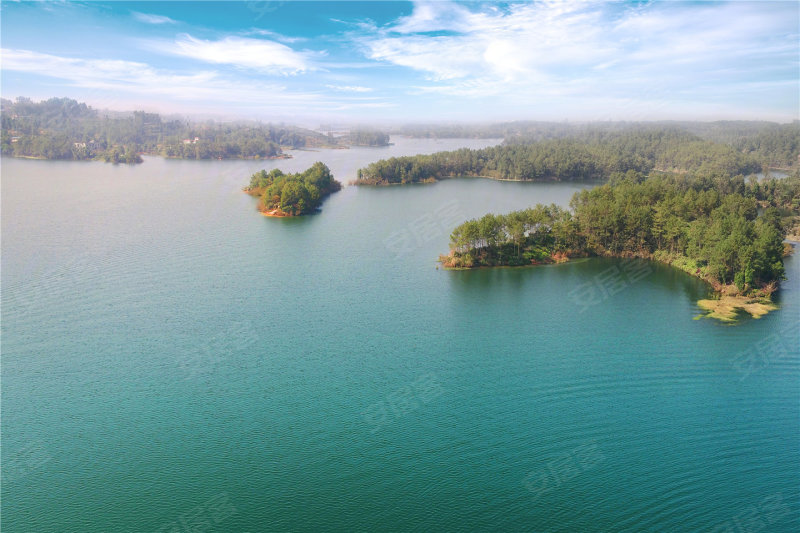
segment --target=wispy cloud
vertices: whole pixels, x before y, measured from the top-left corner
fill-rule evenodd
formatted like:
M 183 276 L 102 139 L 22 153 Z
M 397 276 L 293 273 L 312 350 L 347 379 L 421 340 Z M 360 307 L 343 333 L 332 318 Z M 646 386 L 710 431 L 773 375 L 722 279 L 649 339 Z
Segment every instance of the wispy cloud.
M 163 105 L 171 101 L 197 102 L 201 104 L 214 103 L 218 109 L 221 102 L 236 107 L 244 105 L 261 113 L 278 112 L 282 113 L 303 111 L 307 113 L 318 113 L 343 110 L 368 109 L 390 105 L 369 97 L 344 96 L 336 98 L 318 91 L 291 90 L 286 87 L 263 80 L 246 77 L 229 77 L 215 71 L 179 72 L 155 68 L 145 63 L 120 60 L 96 59 L 65 57 L 18 49 L 0 49 L 0 54 L 4 71 L 16 71 L 59 79 L 67 86 L 87 90 L 96 95 L 116 95 L 105 100 L 127 101 L 131 95 L 151 100 L 155 95 Z
M 373 89 L 368 87 L 348 85 L 335 85 L 327 84 L 324 86 L 335 91 L 346 92 L 364 93 L 373 91 Z
M 374 29 L 373 33 L 359 40 L 370 58 L 389 62 L 427 72 L 431 81 L 473 77 L 489 77 L 507 81 L 518 78 L 542 77 L 544 72 L 551 69 L 596 64 L 601 57 L 612 56 L 620 51 L 613 39 L 601 40 L 603 11 L 589 9 L 586 4 L 577 4 L 571 7 L 564 3 L 517 4 L 504 9 L 493 5 L 474 12 L 464 6 L 446 2 L 417 4 L 412 14 L 387 27 Z
M 167 24 L 177 24 L 179 21 L 174 20 L 169 17 L 161 15 L 152 14 L 137 12 L 133 11 L 132 15 L 135 19 L 141 22 L 148 24 L 158 25 Z
M 365 23 L 351 35 L 368 58 L 422 72 L 430 84 L 417 87 L 416 91 L 479 97 L 507 93 L 535 95 L 557 90 L 584 94 L 629 95 L 645 86 L 663 84 L 675 89 L 697 84 L 711 87 L 749 82 L 754 74 L 768 68 L 771 81 L 797 80 L 798 5 L 792 2 L 703 4 L 681 3 L 632 5 L 586 2 L 542 2 L 506 5 L 466 4 L 436 2 L 415 4 L 412 14 L 383 27 Z
M 245 95 L 252 97 L 265 91 L 277 95 L 283 92 L 283 88 L 276 85 L 261 85 L 260 89 L 253 84 L 243 84 L 239 81 L 227 80 L 214 71 L 202 71 L 190 73 L 183 73 L 157 69 L 145 63 L 120 60 L 90 59 L 65 57 L 25 50 L 9 49 L 2 49 L 3 70 L 24 72 L 66 80 L 71 86 L 92 89 L 99 89 L 129 93 L 158 94 L 184 99 L 197 100 L 215 98 L 226 100 L 235 100 Z
M 298 74 L 316 69 L 313 61 L 315 53 L 295 50 L 283 44 L 269 40 L 229 36 L 219 40 L 209 40 L 199 39 L 187 34 L 181 34 L 174 41 L 148 41 L 143 44 L 146 48 L 166 54 L 186 57 L 212 64 L 224 64 L 242 68 L 253 69 L 272 74 L 287 75 Z
M 2 49 L 3 70 L 25 72 L 69 80 L 77 86 L 93 88 L 125 88 L 148 87 L 154 91 L 162 91 L 166 88 L 195 87 L 212 82 L 217 76 L 214 72 L 204 71 L 187 75 L 159 71 L 144 63 L 120 60 L 71 58 L 18 49 Z

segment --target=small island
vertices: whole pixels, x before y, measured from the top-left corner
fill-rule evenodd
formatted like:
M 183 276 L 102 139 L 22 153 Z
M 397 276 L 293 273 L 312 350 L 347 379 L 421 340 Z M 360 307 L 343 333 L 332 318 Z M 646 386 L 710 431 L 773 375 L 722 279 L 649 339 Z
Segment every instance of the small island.
M 249 194 L 260 198 L 258 206 L 259 211 L 266 216 L 277 217 L 287 217 L 304 215 L 316 211 L 324 199 L 332 193 L 341 189 L 341 183 L 334 179 L 328 167 L 321 162 L 317 162 L 304 172 L 293 174 L 285 174 L 278 169 L 274 169 L 269 172 L 262 170 L 252 175 L 249 186 L 243 190 Z
M 708 283 L 714 289 L 714 298 L 698 302 L 712 317 L 732 321 L 740 309 L 757 318 L 775 307 L 769 298 L 784 277 L 783 257 L 791 252 L 792 245 L 782 242 L 800 210 L 800 173 L 778 180 L 746 181 L 741 177 L 691 177 L 679 174 L 646 176 L 630 170 L 625 174 L 614 174 L 608 184 L 574 194 L 569 210 L 553 205 L 541 205 L 503 215 L 488 214 L 481 218 L 463 223 L 452 231 L 449 254 L 439 257 L 444 268 L 457 269 L 483 267 L 532 265 L 562 262 L 574 257 L 601 256 L 650 259 L 674 266 Z

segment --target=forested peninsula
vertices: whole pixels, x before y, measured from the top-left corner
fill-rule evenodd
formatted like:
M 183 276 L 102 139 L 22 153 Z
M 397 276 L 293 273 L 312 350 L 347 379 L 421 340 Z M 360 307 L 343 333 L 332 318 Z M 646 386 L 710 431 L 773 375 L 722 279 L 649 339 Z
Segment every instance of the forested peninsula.
M 792 123 L 771 131 L 774 135 L 770 143 L 760 141 L 762 134 L 757 132 L 753 137 L 738 137 L 732 133 L 730 139 L 738 145 L 750 143 L 751 150 L 741 150 L 732 145 L 704 139 L 693 133 L 675 126 L 634 125 L 623 128 L 596 126 L 575 132 L 574 136 L 541 140 L 537 137 L 508 137 L 502 145 L 477 150 L 467 149 L 423 155 L 390 158 L 373 163 L 358 171 L 356 185 L 385 185 L 435 182 L 442 179 L 464 176 L 477 176 L 505 180 L 534 181 L 575 181 L 606 180 L 615 172 L 635 171 L 646 174 L 654 170 L 679 173 L 698 173 L 706 175 L 747 175 L 759 172 L 777 162 L 789 167 L 795 166 L 800 152 L 800 123 Z
M 279 217 L 300 216 L 316 211 L 324 199 L 332 193 L 340 190 L 342 184 L 334 179 L 328 167 L 321 162 L 317 162 L 304 172 L 293 174 L 285 174 L 278 169 L 274 169 L 269 172 L 262 170 L 252 175 L 249 186 L 244 189 L 250 195 L 259 197 L 258 210 L 266 216 Z
M 709 283 L 722 299 L 701 302 L 719 318 L 732 319 L 738 307 L 758 316 L 770 309 L 769 297 L 784 277 L 783 257 L 791 251 L 791 245 L 783 241 L 788 232 L 796 230 L 800 212 L 800 171 L 785 179 L 746 180 L 741 177 L 659 174 L 646 176 L 634 170 L 623 174 L 617 173 L 604 185 L 575 194 L 568 209 L 541 205 L 503 215 L 488 214 L 481 218 L 463 223 L 452 231 L 449 254 L 439 257 L 446 268 L 470 268 L 486 266 L 515 266 L 561 262 L 573 257 L 604 256 L 651 259 L 674 266 Z

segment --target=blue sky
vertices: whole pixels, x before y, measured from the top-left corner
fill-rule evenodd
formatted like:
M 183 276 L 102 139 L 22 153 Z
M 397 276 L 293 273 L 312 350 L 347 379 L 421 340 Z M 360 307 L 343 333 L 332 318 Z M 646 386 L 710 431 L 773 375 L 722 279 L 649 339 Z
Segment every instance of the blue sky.
M 130 109 L 313 123 L 323 121 L 415 121 L 728 119 L 733 118 L 787 121 L 800 117 L 800 13 L 797 2 L 448 2 L 299 2 L 258 0 L 245 2 L 2 2 L 2 94 L 4 98 L 69 96 L 99 108 Z

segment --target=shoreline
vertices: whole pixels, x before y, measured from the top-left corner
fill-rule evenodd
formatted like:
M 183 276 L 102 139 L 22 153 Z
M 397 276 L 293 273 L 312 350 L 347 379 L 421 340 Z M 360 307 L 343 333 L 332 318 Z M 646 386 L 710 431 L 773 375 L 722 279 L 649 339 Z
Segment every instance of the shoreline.
M 501 182 L 532 183 L 582 183 L 601 184 L 606 182 L 602 179 L 562 180 L 552 177 L 532 178 L 528 179 L 524 178 L 501 178 L 483 175 L 460 175 L 438 178 L 428 178 L 424 180 L 409 182 L 387 182 L 383 181 L 378 183 L 361 182 L 357 179 L 347 183 L 356 186 L 379 187 L 404 186 L 411 185 L 426 185 L 438 183 L 443 181 L 459 179 L 486 179 Z
M 712 292 L 708 298 L 699 299 L 696 304 L 705 312 L 695 318 L 714 318 L 727 323 L 735 322 L 741 312 L 745 312 L 755 319 L 759 319 L 771 311 L 779 309 L 778 305 L 771 301 L 771 292 L 766 293 L 754 288 L 748 293 L 740 295 L 735 285 L 722 285 L 711 281 L 699 274 L 699 270 L 692 272 L 675 264 L 675 258 L 671 261 L 665 259 L 670 256 L 660 258 L 652 254 L 648 256 L 631 254 L 633 255 L 608 255 L 586 256 L 577 255 L 573 256 L 563 255 L 549 261 L 520 265 L 483 265 L 468 267 L 447 266 L 443 259 L 451 255 L 440 255 L 438 262 L 443 270 L 456 271 L 476 270 L 500 268 L 525 268 L 560 265 L 578 259 L 583 260 L 604 257 L 619 259 L 639 259 L 651 261 L 677 269 L 706 284 Z
M 142 155 L 149 157 L 158 157 L 167 160 L 192 161 L 265 161 L 293 159 L 293 155 L 286 153 L 274 156 L 262 157 L 247 157 L 225 158 L 219 158 L 215 157 L 198 159 L 194 158 L 186 158 L 170 156 L 155 153 L 143 152 L 136 152 Z M 94 158 L 81 159 L 67 158 L 51 158 L 39 156 L 16 155 L 4 154 L 4 157 L 8 157 L 16 159 L 44 161 L 73 162 L 107 162 L 102 159 Z M 120 164 L 132 164 L 130 163 L 120 162 Z M 142 163 L 133 163 L 137 165 Z
M 199 159 L 195 158 L 186 158 L 171 156 L 167 156 L 155 153 L 142 152 L 142 154 L 151 157 L 160 157 L 164 159 L 171 160 L 203 161 L 264 161 L 277 160 L 292 159 L 293 157 L 291 154 L 285 153 L 273 156 L 261 157 L 246 157 L 224 158 L 213 157 L 209 158 L 203 158 Z
M 262 216 L 274 218 L 289 218 L 295 216 L 300 216 L 298 215 L 291 215 L 284 212 L 279 209 L 276 209 L 271 211 L 263 211 L 259 210 L 259 212 Z

